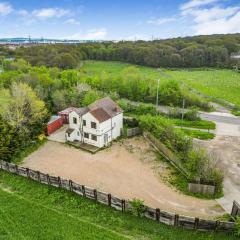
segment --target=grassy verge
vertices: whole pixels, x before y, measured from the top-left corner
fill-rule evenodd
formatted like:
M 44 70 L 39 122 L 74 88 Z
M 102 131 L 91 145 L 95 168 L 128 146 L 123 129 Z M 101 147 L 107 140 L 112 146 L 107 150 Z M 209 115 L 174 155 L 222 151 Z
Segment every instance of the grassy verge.
M 208 232 L 200 232 L 171 227 L 166 225 L 157 223 L 147 219 L 135 217 L 128 213 L 122 213 L 90 200 L 80 197 L 73 193 L 62 190 L 37 183 L 27 179 L 0 171 L 0 223 L 0 239 L 8 240 L 23 239 L 34 239 L 49 240 L 56 239 L 60 240 L 64 239 L 85 239 L 152 239 L 173 240 L 186 239 L 204 240 L 208 239 L 215 240 L 223 240 L 227 239 L 232 240 L 238 239 L 231 234 Z
M 214 138 L 216 136 L 212 133 L 210 133 L 198 130 L 182 129 L 181 129 L 185 134 L 193 138 L 196 138 L 202 140 L 210 140 Z
M 174 125 L 180 126 L 193 128 L 214 130 L 216 129 L 216 124 L 213 122 L 205 120 L 201 120 L 191 121 L 183 120 L 183 121 L 180 119 L 173 119 L 172 121 Z

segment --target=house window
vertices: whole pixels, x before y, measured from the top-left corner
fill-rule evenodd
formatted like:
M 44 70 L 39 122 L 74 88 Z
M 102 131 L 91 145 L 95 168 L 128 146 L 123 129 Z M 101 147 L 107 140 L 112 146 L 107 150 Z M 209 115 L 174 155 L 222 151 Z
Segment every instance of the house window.
M 77 133 L 78 137 L 80 134 L 78 130 Z
M 77 124 L 77 118 L 73 117 L 73 123 L 76 124 Z
M 92 134 L 91 137 L 92 140 L 97 141 L 97 136 Z
M 68 137 L 70 137 L 70 133 L 68 133 Z
M 95 122 L 91 122 L 91 128 L 96 129 L 96 123 Z
M 86 126 L 86 120 L 83 120 L 83 126 Z
M 88 138 L 87 139 L 89 138 L 89 134 L 88 133 L 84 133 L 84 138 Z

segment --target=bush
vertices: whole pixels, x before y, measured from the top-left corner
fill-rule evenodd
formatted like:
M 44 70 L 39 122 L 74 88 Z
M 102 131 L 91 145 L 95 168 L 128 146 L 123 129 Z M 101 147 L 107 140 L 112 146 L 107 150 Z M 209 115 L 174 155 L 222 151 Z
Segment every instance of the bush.
M 184 119 L 191 121 L 195 121 L 200 119 L 199 118 L 198 108 L 194 107 L 191 107 L 191 109 L 189 111 L 184 114 Z
M 130 200 L 130 202 L 132 209 L 132 213 L 137 216 L 139 217 L 143 216 L 143 214 L 145 210 L 146 207 L 144 205 L 144 201 L 139 199 L 134 198 L 131 202 Z
M 240 237 L 240 217 L 237 217 L 236 222 L 235 235 L 239 237 Z

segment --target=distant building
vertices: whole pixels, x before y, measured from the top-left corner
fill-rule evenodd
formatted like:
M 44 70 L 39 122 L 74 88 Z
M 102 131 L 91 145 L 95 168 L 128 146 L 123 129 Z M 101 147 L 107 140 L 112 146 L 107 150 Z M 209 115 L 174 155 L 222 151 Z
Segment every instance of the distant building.
M 95 102 L 87 107 L 75 109 L 69 113 L 69 127 L 66 131 L 66 137 L 67 141 L 78 141 L 92 145 L 101 148 L 108 145 L 111 141 L 115 139 L 121 135 L 121 131 L 123 127 L 123 111 L 113 100 L 108 97 L 106 97 Z

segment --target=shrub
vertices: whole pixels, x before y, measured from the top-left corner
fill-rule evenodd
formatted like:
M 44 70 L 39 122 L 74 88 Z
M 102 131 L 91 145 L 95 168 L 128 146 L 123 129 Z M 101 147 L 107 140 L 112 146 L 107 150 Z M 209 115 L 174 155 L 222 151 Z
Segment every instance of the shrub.
M 143 214 L 145 210 L 146 207 L 144 205 L 144 201 L 139 199 L 134 198 L 131 202 L 130 200 L 130 202 L 132 209 L 132 213 L 137 216 L 139 217 L 143 216 Z
M 239 237 L 240 237 L 240 217 L 237 217 L 236 222 L 235 235 Z
M 200 119 L 199 118 L 198 108 L 194 107 L 191 107 L 191 109 L 189 111 L 184 114 L 184 119 L 191 121 L 195 121 Z

